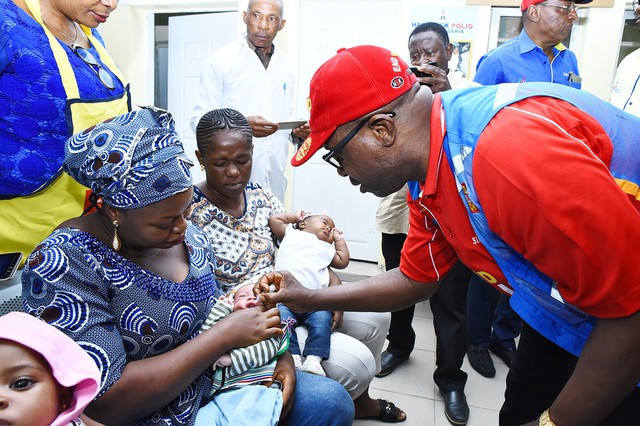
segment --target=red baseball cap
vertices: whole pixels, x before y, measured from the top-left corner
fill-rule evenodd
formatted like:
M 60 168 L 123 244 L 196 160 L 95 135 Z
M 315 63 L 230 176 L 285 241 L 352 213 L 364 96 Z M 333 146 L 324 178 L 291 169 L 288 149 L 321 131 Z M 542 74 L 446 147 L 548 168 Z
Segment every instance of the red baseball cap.
M 298 166 L 304 163 L 319 150 L 339 126 L 359 118 L 388 104 L 408 91 L 418 80 L 403 60 L 397 55 L 381 47 L 364 45 L 347 49 L 343 48 L 316 71 L 310 83 L 310 94 L 308 99 L 311 133 L 290 161 L 293 166 Z
M 547 0 L 523 0 L 521 4 L 521 11 L 522 11 L 526 10 L 529 6 L 541 3 Z M 592 2 L 592 0 L 577 0 L 573 2 L 576 4 L 586 4 Z

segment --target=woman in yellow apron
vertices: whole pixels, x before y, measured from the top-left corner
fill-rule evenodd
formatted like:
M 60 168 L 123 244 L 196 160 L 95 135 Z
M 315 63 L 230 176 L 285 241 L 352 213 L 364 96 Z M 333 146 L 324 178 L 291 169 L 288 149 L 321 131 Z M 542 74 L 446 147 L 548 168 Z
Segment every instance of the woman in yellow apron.
M 25 259 L 39 241 L 43 240 L 60 222 L 83 213 L 87 190 L 63 173 L 60 168 L 64 157 L 64 142 L 72 135 L 101 121 L 129 111 L 131 107 L 129 88 L 120 72 L 103 45 L 102 39 L 95 28 L 106 21 L 111 11 L 117 7 L 118 0 L 84 1 L 69 2 L 55 0 L 0 0 L 0 74 L 0 253 L 22 251 Z

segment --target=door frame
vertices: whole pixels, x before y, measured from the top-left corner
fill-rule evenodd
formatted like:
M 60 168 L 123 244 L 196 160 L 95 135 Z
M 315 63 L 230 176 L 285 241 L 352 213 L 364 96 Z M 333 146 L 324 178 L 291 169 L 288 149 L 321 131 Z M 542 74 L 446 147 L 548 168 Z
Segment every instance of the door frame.
M 132 105 L 153 105 L 155 81 L 154 73 L 155 57 L 155 13 L 172 14 L 221 12 L 242 10 L 246 8 L 247 0 L 188 0 L 177 2 L 173 0 L 121 0 L 116 11 L 111 15 L 108 22 L 99 28 L 101 34 L 111 55 L 120 67 L 125 77 L 131 85 L 132 91 Z M 128 31 L 121 30 L 126 27 Z

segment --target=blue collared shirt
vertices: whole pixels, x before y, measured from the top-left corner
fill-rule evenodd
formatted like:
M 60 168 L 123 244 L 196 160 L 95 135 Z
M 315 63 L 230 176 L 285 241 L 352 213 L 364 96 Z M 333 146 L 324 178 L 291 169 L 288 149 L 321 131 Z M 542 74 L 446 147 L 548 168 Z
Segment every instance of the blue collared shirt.
M 551 62 L 541 48 L 535 44 L 523 29 L 518 37 L 508 41 L 482 56 L 477 65 L 474 81 L 484 85 L 489 85 L 508 82 L 551 82 L 565 85 L 576 88 L 581 88 L 581 80 L 579 76 L 577 60 L 574 53 L 568 49 L 561 43 L 553 48 L 555 56 Z

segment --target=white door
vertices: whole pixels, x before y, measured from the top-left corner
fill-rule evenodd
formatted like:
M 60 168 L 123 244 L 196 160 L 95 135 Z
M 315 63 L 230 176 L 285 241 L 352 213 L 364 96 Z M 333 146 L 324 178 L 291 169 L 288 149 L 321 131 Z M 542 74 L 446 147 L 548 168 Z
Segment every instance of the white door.
M 343 1 L 338 0 L 301 0 L 299 69 L 297 111 L 305 111 L 310 80 L 315 70 L 340 48 L 364 44 L 380 45 L 405 56 L 407 34 L 400 35 L 399 27 L 388 24 L 401 22 L 401 3 L 396 0 Z M 322 150 L 303 166 L 294 168 L 293 191 L 293 210 L 316 211 L 326 211 L 334 220 L 338 228 L 344 231 L 352 259 L 377 262 L 380 257 L 380 235 L 375 226 L 375 214 L 379 199 L 370 194 L 362 194 L 344 178 L 338 176 L 335 169 L 321 159 Z
M 205 179 L 205 174 L 197 165 L 197 161 L 194 153 L 196 149 L 195 135 L 191 129 L 189 123 L 199 89 L 201 70 L 207 56 L 216 49 L 234 40 L 239 36 L 237 11 L 169 17 L 168 69 L 168 110 L 173 114 L 176 124 L 176 129 L 185 146 L 185 150 L 197 166 L 192 168 L 194 182 L 199 182 Z

